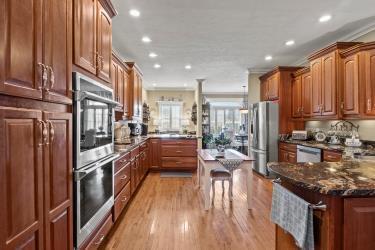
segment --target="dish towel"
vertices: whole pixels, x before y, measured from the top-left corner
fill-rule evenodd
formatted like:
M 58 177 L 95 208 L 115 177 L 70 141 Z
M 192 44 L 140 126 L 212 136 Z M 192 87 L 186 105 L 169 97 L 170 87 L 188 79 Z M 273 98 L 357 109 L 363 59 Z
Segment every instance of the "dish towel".
M 231 159 L 219 158 L 218 160 L 224 168 L 231 172 L 231 173 L 239 167 L 243 161 L 242 159 Z
M 278 225 L 286 231 L 290 233 L 294 238 L 298 247 L 304 250 L 314 250 L 313 220 L 313 209 L 311 208 L 309 203 L 299 197 L 280 185 L 274 182 L 273 187 L 272 205 L 271 212 L 271 221 Z

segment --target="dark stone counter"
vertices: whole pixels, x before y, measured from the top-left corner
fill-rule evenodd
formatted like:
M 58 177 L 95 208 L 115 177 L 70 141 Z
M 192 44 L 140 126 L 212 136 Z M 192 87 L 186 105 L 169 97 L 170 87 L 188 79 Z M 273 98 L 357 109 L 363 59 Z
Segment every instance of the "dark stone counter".
M 375 161 L 345 161 L 341 162 L 300 163 L 296 164 L 286 163 L 269 163 L 268 168 L 270 172 L 281 178 L 282 181 L 285 181 L 299 187 L 323 194 L 348 197 L 353 196 L 375 196 Z

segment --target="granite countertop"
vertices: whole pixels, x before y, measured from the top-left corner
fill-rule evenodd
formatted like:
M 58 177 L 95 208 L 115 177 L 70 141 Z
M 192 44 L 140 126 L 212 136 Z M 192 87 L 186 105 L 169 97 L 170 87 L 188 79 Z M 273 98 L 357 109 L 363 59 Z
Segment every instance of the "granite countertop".
M 133 149 L 150 138 L 171 139 L 197 139 L 198 137 L 194 135 L 185 135 L 165 134 L 149 134 L 151 135 L 143 136 L 137 136 L 131 137 L 129 143 L 123 144 L 117 144 L 115 141 L 115 145 L 114 147 L 115 153 L 124 154 L 131 151 Z
M 343 153 L 347 151 L 349 151 L 360 154 L 364 155 L 368 154 L 369 155 L 375 155 L 375 149 L 369 149 L 365 147 L 349 147 L 341 144 L 337 145 L 334 145 L 322 142 L 312 141 L 291 140 L 283 140 L 285 141 L 280 141 L 280 142 L 293 144 L 317 148 L 325 150 L 335 151 L 339 153 Z
M 282 181 L 288 182 L 296 186 L 300 187 L 323 194 L 348 197 L 351 196 L 375 196 L 375 161 L 343 161 L 341 162 L 300 163 L 295 164 L 287 163 L 269 163 L 267 166 L 270 172 L 280 177 Z

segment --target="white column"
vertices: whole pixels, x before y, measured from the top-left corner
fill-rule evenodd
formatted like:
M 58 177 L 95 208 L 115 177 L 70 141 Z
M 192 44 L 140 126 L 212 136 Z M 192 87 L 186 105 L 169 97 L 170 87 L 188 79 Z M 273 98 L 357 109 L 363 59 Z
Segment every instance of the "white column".
M 202 86 L 205 79 L 197 79 L 197 135 L 199 139 L 198 140 L 198 147 L 199 149 L 202 148 L 202 113 L 203 95 Z

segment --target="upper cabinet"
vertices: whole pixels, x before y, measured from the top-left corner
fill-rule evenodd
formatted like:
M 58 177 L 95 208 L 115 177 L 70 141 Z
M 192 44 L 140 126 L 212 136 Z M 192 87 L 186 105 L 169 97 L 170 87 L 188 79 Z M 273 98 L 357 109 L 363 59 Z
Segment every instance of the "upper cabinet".
M 292 83 L 292 118 L 307 118 L 311 116 L 311 109 L 312 89 L 311 74 L 309 68 L 305 68 L 297 71 L 294 75 Z
M 279 99 L 279 85 L 280 73 L 278 72 L 274 73 L 269 76 L 262 79 L 261 80 L 261 99 L 264 101 L 272 100 L 276 100 Z
M 113 91 L 114 89 L 115 100 L 120 104 L 115 108 L 117 119 L 129 118 L 129 111 L 130 101 L 132 94 L 129 89 L 130 81 L 129 83 L 130 77 L 130 69 L 127 64 L 122 61 L 119 56 L 112 52 L 112 67 L 111 72 Z
M 110 82 L 112 46 L 112 26 L 111 19 L 116 13 L 111 3 L 105 0 L 75 0 L 74 11 L 74 63 L 88 72 L 95 75 L 106 82 Z
M 128 62 L 127 64 L 130 68 L 131 69 L 130 73 L 129 84 L 129 92 L 132 93 L 129 101 L 128 114 L 129 117 L 133 117 L 140 118 L 142 113 L 142 91 L 143 79 L 143 75 L 139 68 L 136 64 L 132 62 Z
M 0 31 L 6 38 L 0 40 L 0 50 L 5 52 L 0 54 L 0 61 L 5 62 L 0 65 L 0 92 L 10 95 L 54 102 L 71 104 L 71 73 L 72 39 L 72 0 L 63 0 L 59 1 L 53 0 L 33 0 L 27 1 L 23 0 L 17 1 L 6 0 L 0 2 L 0 10 L 2 18 L 0 22 Z
M 365 70 L 365 74 L 366 78 L 365 83 L 366 102 L 365 107 L 366 112 L 365 110 L 366 115 L 375 115 L 375 43 L 371 43 L 373 44 L 369 44 L 369 46 L 368 50 L 364 52 Z
M 336 43 L 315 53 L 309 57 L 311 70 L 312 92 L 312 114 L 315 118 L 318 117 L 332 119 L 336 119 L 340 116 L 338 103 L 339 91 L 341 89 L 342 69 L 341 70 L 342 61 L 338 53 L 359 43 Z

